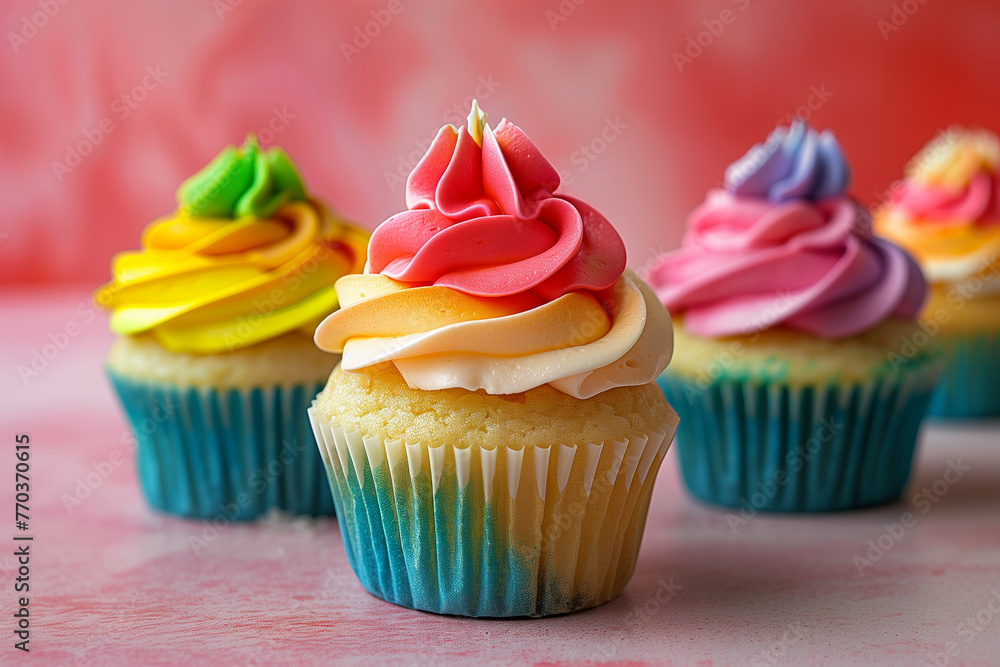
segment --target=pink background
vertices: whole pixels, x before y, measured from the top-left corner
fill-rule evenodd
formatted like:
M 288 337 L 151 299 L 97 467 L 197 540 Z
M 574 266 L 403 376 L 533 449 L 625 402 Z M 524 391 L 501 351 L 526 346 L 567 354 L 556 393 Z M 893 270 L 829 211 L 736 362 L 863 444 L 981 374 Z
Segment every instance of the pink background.
M 438 126 L 465 116 L 465 100 L 477 93 L 493 124 L 505 116 L 524 128 L 558 169 L 569 174 L 563 189 L 588 199 L 619 227 L 629 246 L 631 265 L 640 269 L 651 255 L 677 245 L 685 215 L 721 177 L 724 167 L 821 89 L 826 101 L 813 97 L 812 123 L 834 128 L 855 167 L 855 194 L 871 203 L 900 172 L 905 160 L 938 130 L 954 122 L 998 128 L 1000 2 L 943 2 L 722 0 L 676 3 L 587 1 L 399 2 L 397 15 L 387 13 L 388 2 L 244 2 L 232 8 L 220 2 L 71 2 L 45 18 L 37 0 L 5 2 L 0 9 L 5 34 L 0 66 L 0 186 L 5 213 L 0 219 L 0 283 L 102 282 L 113 252 L 135 246 L 142 226 L 171 210 L 177 183 L 248 131 L 265 128 L 278 110 L 294 116 L 270 141 L 284 146 L 299 163 L 311 188 L 353 218 L 371 227 L 403 206 L 402 179 Z M 102 126 L 114 128 L 68 173 L 55 174 L 53 162 L 67 163 L 67 152 Z M 372 11 L 387 21 L 348 61 L 341 47 L 373 20 Z M 680 72 L 672 57 L 700 35 L 705 46 Z M 615 119 L 625 126 L 602 147 L 601 132 Z M 602 152 L 589 159 L 579 148 L 592 142 Z M 878 23 L 894 19 L 900 28 L 884 35 Z M 159 83 L 147 76 L 147 67 L 165 73 Z M 40 29 L 25 28 L 34 14 Z M 134 94 L 132 109 L 120 99 Z
M 834 127 L 856 168 L 855 194 L 871 203 L 930 135 L 954 122 L 1000 128 L 1000 3 L 902 0 L 646 2 L 547 0 L 443 3 L 401 0 L 401 10 L 348 62 L 340 48 L 390 3 L 244 2 L 219 16 L 227 0 L 174 2 L 20 0 L 0 2 L 0 197 L 0 370 L 0 433 L 6 441 L 0 468 L 0 508 L 14 506 L 12 434 L 29 432 L 32 441 L 33 655 L 0 646 L 0 664 L 378 664 L 699 665 L 766 664 L 997 665 L 1000 618 L 987 613 L 1000 588 L 1000 459 L 996 425 L 926 424 L 913 480 L 901 501 L 865 511 L 825 516 L 756 516 L 736 533 L 722 511 L 697 504 L 683 490 L 672 453 L 660 471 L 636 574 L 620 598 L 598 609 L 539 622 L 458 620 L 405 610 L 367 596 L 349 569 L 335 524 L 321 521 L 229 527 L 201 554 L 189 547 L 207 525 L 155 515 L 140 497 L 126 424 L 107 384 L 99 379 L 112 334 L 89 303 L 93 287 L 106 279 L 111 254 L 136 245 L 141 227 L 172 209 L 176 185 L 223 148 L 271 122 L 275 110 L 295 116 L 270 142 L 283 144 L 299 163 L 311 188 L 369 227 L 403 207 L 402 177 L 441 124 L 465 116 L 465 99 L 477 93 L 494 124 L 504 115 L 524 128 L 568 180 L 566 190 L 593 202 L 623 231 L 634 267 L 677 243 L 685 215 L 721 177 L 724 167 L 820 89 L 830 98 L 809 113 L 816 125 Z M 868 572 L 860 573 L 854 562 L 957 459 L 972 467 Z M 0 528 L 0 633 L 12 639 L 15 564 L 10 516 Z M 69 173 L 55 174 L 52 164 L 101 126 L 114 128 Z M 592 161 L 579 151 L 614 121 L 627 126 Z M 679 72 L 671 56 L 700 34 L 708 46 Z M 166 75 L 129 108 L 123 100 L 156 68 Z M 22 380 L 17 372 L 63 336 L 37 376 Z M 669 604 L 649 610 L 662 579 L 683 586 Z M 25 27 L 42 5 L 59 9 L 38 31 Z M 877 24 L 895 12 L 902 25 L 885 39 Z M 114 455 L 125 462 L 83 488 Z M 989 615 L 972 635 L 966 619 Z M 67 494 L 85 496 L 80 507 L 66 507 Z

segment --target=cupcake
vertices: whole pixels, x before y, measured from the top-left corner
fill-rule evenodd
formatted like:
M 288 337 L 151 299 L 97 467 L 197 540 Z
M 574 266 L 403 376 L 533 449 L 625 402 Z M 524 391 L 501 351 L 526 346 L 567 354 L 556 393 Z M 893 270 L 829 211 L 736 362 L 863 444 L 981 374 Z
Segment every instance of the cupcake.
M 724 189 L 713 190 L 691 214 L 681 248 L 656 259 L 649 268 L 649 284 L 674 316 L 676 356 L 658 382 L 681 417 L 678 444 L 682 474 L 690 493 L 703 501 L 741 509 L 741 516 L 759 511 L 823 511 L 851 509 L 888 501 L 900 496 L 909 475 L 919 427 L 940 369 L 936 354 L 922 349 L 903 355 L 902 344 L 918 329 L 915 320 L 927 288 L 917 265 L 902 249 L 871 234 L 868 212 L 846 195 L 851 171 L 832 133 L 818 133 L 797 121 L 789 128 L 780 128 L 726 170 Z
M 485 617 L 544 616 L 593 607 L 618 596 L 633 572 L 656 473 L 676 427 L 676 416 L 653 381 L 670 360 L 672 330 L 669 316 L 648 287 L 626 267 L 625 245 L 607 219 L 581 200 L 555 193 L 561 179 L 521 129 L 504 120 L 492 130 L 475 104 L 467 128 L 443 127 L 406 181 L 406 210 L 385 220 L 373 233 L 365 274 L 343 277 L 336 285 L 342 306 L 315 331 L 318 347 L 344 356 L 310 413 L 328 469 L 343 540 L 352 567 L 368 592 L 396 604 L 432 612 Z
M 919 262 L 932 289 L 921 317 L 923 331 L 913 345 L 935 345 L 945 353 L 946 368 L 931 406 L 931 414 L 946 417 L 980 417 L 1000 415 L 1000 141 L 995 134 L 954 127 L 941 134 L 914 157 L 907 168 L 905 181 L 895 190 L 889 204 L 876 216 L 876 230 L 909 250 Z
M 119 253 L 112 261 L 113 281 L 96 291 L 96 303 L 111 310 L 110 327 L 118 336 L 108 357 L 107 371 L 136 435 L 138 471 L 143 492 L 153 508 L 181 516 L 251 520 L 272 508 L 300 514 L 329 515 L 334 510 L 322 460 L 317 454 L 306 411 L 338 360 L 316 350 L 310 338 L 317 323 L 339 304 L 333 283 L 343 275 L 363 269 L 368 233 L 343 221 L 325 205 L 309 196 L 294 165 L 281 149 L 261 150 L 252 136 L 241 148 L 229 147 L 177 190 L 178 210 L 144 229 L 140 251 Z

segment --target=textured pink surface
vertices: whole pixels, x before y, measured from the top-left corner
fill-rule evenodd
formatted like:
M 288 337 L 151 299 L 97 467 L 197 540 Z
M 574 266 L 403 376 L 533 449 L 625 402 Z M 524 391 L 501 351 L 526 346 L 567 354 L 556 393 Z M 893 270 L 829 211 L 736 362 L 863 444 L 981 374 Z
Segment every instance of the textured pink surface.
M 631 665 L 836 664 L 925 665 L 953 643 L 952 665 L 1000 665 L 1000 614 L 988 611 L 1000 605 L 1000 425 L 928 427 L 917 473 L 904 501 L 877 509 L 832 516 L 755 516 L 732 528 L 725 512 L 692 503 L 681 489 L 674 455 L 669 454 L 660 475 L 635 576 L 620 598 L 593 611 L 536 621 L 465 620 L 410 611 L 380 601 L 364 592 L 348 567 L 335 523 L 302 521 L 224 527 L 195 554 L 191 538 L 206 538 L 206 524 L 166 518 L 149 512 L 138 493 L 126 427 L 102 374 L 102 357 L 111 340 L 103 316 L 90 316 L 87 291 L 22 294 L 0 298 L 1 433 L 9 441 L 0 451 L 0 507 L 12 508 L 13 433 L 29 432 L 32 439 L 32 664 L 188 664 L 531 664 L 551 666 L 603 663 Z M 11 647 L 14 564 L 10 548 L 14 517 L 0 528 L 0 665 L 29 660 Z M 862 576 L 854 562 L 906 511 L 917 520 Z M 38 375 L 22 381 L 17 371 L 71 322 L 80 329 Z M 126 458 L 70 512 L 64 499 L 118 451 Z M 943 483 L 948 460 L 970 467 L 950 486 Z

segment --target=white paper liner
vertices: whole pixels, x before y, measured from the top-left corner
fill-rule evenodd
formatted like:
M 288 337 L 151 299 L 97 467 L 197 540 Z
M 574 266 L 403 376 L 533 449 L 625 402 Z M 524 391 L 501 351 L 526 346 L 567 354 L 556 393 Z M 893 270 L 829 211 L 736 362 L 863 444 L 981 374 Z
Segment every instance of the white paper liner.
M 679 422 L 675 413 L 653 431 L 612 443 L 490 449 L 443 444 L 436 446 L 361 436 L 323 418 L 313 406 L 308 412 L 330 479 L 343 539 L 353 568 L 369 592 L 397 604 L 435 612 L 476 616 L 538 616 L 562 613 L 592 607 L 617 597 L 632 575 L 656 474 Z

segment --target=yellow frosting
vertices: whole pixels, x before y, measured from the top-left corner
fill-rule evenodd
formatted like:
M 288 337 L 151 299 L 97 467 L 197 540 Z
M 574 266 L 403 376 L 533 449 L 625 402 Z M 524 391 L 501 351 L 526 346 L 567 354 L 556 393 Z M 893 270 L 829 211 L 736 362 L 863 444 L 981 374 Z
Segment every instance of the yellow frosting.
M 967 186 L 976 173 L 982 171 L 995 172 L 1000 164 L 1000 142 L 995 134 L 982 130 L 966 130 L 954 127 L 944 132 L 926 145 L 909 163 L 906 170 L 907 177 L 922 184 L 952 188 L 961 188 Z
M 118 334 L 134 335 L 148 332 L 169 351 L 205 354 L 232 351 L 299 329 L 310 334 L 315 324 L 339 305 L 333 283 L 346 274 L 362 270 L 365 261 L 368 232 L 339 219 L 319 202 L 309 200 L 284 203 L 272 217 L 261 219 L 250 215 L 235 219 L 194 216 L 184 206 L 167 218 L 156 221 L 144 231 L 141 251 L 120 253 L 112 262 L 113 280 L 96 292 L 97 303 L 112 310 L 111 327 Z
M 989 227 L 973 225 L 917 225 L 905 217 L 889 213 L 880 218 L 877 224 L 879 233 L 905 247 L 920 263 L 928 279 L 934 282 L 951 282 L 964 280 L 980 272 L 988 272 L 990 267 L 998 265 L 1000 254 L 1000 224 Z

